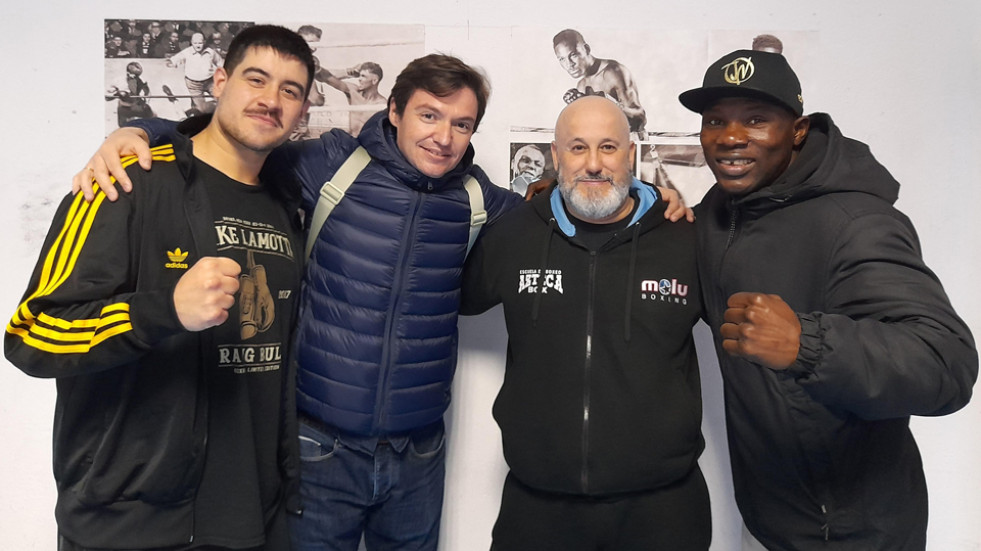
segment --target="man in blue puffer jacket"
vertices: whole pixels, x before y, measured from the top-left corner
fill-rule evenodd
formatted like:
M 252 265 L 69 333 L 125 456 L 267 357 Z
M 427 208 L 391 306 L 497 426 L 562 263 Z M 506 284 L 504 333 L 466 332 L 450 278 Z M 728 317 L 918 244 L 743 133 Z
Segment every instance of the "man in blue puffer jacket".
M 372 158 L 329 217 L 312 248 L 297 334 L 297 355 L 300 367 L 298 402 L 301 428 L 302 488 L 305 510 L 292 527 L 295 549 L 356 549 L 363 531 L 368 549 L 436 549 L 442 503 L 445 454 L 442 415 L 448 406 L 457 353 L 457 323 L 462 267 L 467 251 L 471 210 L 463 183 L 470 175 L 478 179 L 490 223 L 522 201 L 520 197 L 490 183 L 483 171 L 474 164 L 470 139 L 484 112 L 489 91 L 484 77 L 452 56 L 430 55 L 410 63 L 393 85 L 389 109 L 372 117 L 355 139 L 337 130 L 284 150 L 269 168 L 293 171 L 303 184 L 304 209 L 312 213 L 322 182 L 327 181 L 360 143 Z

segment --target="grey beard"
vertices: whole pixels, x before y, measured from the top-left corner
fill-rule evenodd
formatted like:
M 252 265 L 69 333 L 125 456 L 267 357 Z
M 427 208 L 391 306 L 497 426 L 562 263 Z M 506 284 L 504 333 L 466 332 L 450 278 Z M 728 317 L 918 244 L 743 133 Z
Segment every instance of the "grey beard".
M 577 180 L 566 181 L 560 172 L 558 176 L 559 180 L 559 190 L 566 206 L 576 217 L 585 220 L 602 220 L 612 215 L 623 206 L 629 194 L 629 182 L 625 185 L 612 180 L 609 190 L 600 198 L 591 198 L 582 193 L 576 193 Z

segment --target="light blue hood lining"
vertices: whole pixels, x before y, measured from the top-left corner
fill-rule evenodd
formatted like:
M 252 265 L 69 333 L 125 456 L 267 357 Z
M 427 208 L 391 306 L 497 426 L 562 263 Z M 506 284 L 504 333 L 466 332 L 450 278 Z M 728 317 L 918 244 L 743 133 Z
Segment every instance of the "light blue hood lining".
M 632 178 L 630 189 L 635 191 L 639 202 L 634 214 L 627 227 L 634 224 L 654 205 L 657 200 L 657 195 L 649 185 L 644 184 L 635 178 Z M 568 237 L 573 237 L 576 232 L 576 228 L 569 219 L 559 189 L 558 184 L 553 190 L 550 197 L 550 202 L 553 215 L 560 230 Z

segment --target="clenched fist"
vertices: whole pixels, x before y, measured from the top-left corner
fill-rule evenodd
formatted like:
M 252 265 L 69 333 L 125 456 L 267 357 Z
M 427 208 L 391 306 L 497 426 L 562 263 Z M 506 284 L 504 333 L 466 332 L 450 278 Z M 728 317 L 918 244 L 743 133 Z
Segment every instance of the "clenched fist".
M 228 311 L 235 303 L 235 294 L 239 288 L 239 275 L 241 268 L 237 262 L 228 258 L 212 257 L 203 257 L 194 264 L 180 279 L 174 291 L 174 302 L 180 322 L 188 331 L 200 331 L 223 323 L 228 317 Z
M 724 317 L 725 323 L 721 326 L 722 346 L 730 355 L 743 357 L 769 368 L 779 370 L 787 368 L 796 361 L 800 345 L 801 326 L 797 315 L 783 299 L 776 295 L 758 293 L 740 292 L 729 297 Z

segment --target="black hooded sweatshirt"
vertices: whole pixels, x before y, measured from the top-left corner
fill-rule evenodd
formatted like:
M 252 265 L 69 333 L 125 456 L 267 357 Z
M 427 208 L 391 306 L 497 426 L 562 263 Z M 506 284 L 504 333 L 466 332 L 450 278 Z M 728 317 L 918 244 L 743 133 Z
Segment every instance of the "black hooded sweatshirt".
M 655 489 L 682 479 L 694 468 L 704 445 L 700 430 L 701 404 L 696 355 L 690 330 L 701 314 L 694 253 L 694 225 L 665 222 L 663 201 L 654 197 L 654 187 L 634 181 L 635 192 L 643 196 L 634 221 L 593 252 L 579 238 L 567 235 L 572 226 L 559 202 L 545 192 L 505 216 L 480 237 L 466 264 L 461 312 L 475 315 L 503 302 L 509 339 L 505 379 L 493 411 L 502 432 L 504 453 L 512 474 L 525 485 L 539 490 L 572 495 L 601 496 Z
M 970 331 L 953 310 L 936 276 L 923 263 L 917 236 L 909 220 L 893 207 L 900 186 L 862 143 L 844 137 L 826 114 L 813 114 L 807 139 L 797 159 L 775 183 L 740 197 L 729 196 L 716 184 L 697 207 L 698 259 L 707 319 L 712 328 L 724 381 L 729 443 L 737 503 L 748 528 L 768 549 L 823 550 L 922 550 L 925 546 L 927 495 L 920 457 L 909 427 L 909 415 L 944 415 L 967 404 L 977 375 L 978 359 Z M 798 314 L 802 329 L 799 355 L 789 370 L 775 371 L 725 353 L 719 335 L 728 296 L 741 291 L 777 294 Z

